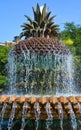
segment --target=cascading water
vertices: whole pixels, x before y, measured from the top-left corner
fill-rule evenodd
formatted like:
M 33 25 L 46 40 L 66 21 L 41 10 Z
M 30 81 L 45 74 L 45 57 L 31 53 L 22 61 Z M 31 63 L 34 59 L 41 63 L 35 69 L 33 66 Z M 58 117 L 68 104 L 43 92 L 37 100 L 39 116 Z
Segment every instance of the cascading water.
M 78 103 L 80 114 L 81 112 L 81 103 Z
M 8 124 L 8 130 L 11 130 L 13 123 L 13 122 L 15 115 L 15 110 L 17 106 L 17 103 L 15 102 L 13 102 L 11 113 Z
M 61 130 L 63 130 L 63 109 L 61 103 L 59 101 L 58 106 L 59 109 L 58 110 L 59 115 L 60 123 Z
M 36 121 L 35 119 L 36 123 L 36 130 L 38 130 L 38 124 L 39 126 L 38 122 L 39 124 L 40 114 L 40 107 L 38 102 L 37 101 L 34 105 L 35 113 Z
M 68 81 L 69 87 L 68 91 L 69 95 L 71 95 L 75 93 L 75 83 L 73 77 L 74 79 L 74 69 L 73 64 L 72 55 L 69 55 L 69 57 L 67 57 L 67 62 L 66 60 L 67 64 L 67 67 L 66 65 L 68 76 Z
M 72 107 L 71 103 L 67 104 L 69 105 L 70 111 L 71 123 L 73 130 L 77 130 L 77 123 L 75 114 Z
M 27 113 L 27 109 L 28 105 L 26 101 L 23 105 L 22 115 L 21 124 L 21 129 L 19 130 L 24 130 L 25 125 L 26 121 L 25 123 Z
M 0 114 L 0 130 L 2 130 L 2 127 L 4 115 L 7 105 L 7 103 L 4 103 L 2 109 L 1 113 Z
M 16 61 L 15 54 L 13 57 L 13 52 L 11 52 L 10 54 L 9 52 L 8 59 L 8 65 L 9 69 L 8 67 L 8 73 L 10 86 L 8 93 L 11 94 L 15 93 L 16 95 L 16 92 L 15 87 L 12 86 L 15 86 L 16 80 Z
M 80 130 L 81 128 L 81 120 L 79 118 L 77 121 L 78 123 L 78 127 L 80 124 Z M 78 105 L 80 113 L 81 113 L 81 103 L 78 103 Z
M 52 54 L 50 52 L 46 54 L 39 55 L 34 52 L 29 53 L 31 52 L 30 51 L 22 49 L 21 54 L 17 55 L 15 55 L 13 51 L 11 51 L 12 55 L 10 53 L 9 57 L 9 61 L 11 61 L 13 65 L 11 66 L 10 62 L 9 62 L 8 66 L 9 65 L 10 84 L 11 87 L 10 88 L 13 94 L 16 91 L 17 94 L 26 94 L 43 95 L 41 94 L 48 95 L 52 95 L 57 94 L 55 95 L 71 94 L 75 92 L 74 89 L 74 85 L 72 65 L 72 58 L 71 54 L 66 55 Z M 70 62 L 69 60 L 70 58 Z M 14 77 L 14 81 L 13 79 Z M 49 90 L 50 88 L 50 92 Z M 13 88 L 15 89 L 12 89 Z
M 53 117 L 50 109 L 51 107 L 49 101 L 46 105 L 46 111 L 47 115 L 46 124 L 46 129 L 49 130 L 50 130 L 50 126 L 51 126 L 53 122 L 51 121 L 53 121 Z

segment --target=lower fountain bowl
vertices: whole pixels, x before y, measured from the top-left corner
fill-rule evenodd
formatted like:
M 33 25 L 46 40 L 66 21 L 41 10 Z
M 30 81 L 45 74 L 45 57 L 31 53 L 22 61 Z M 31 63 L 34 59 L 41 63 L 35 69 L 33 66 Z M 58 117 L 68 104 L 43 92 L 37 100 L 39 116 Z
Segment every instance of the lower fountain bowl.
M 1 95 L 3 96 L 0 96 L 0 110 L 1 112 L 6 103 L 6 106 L 4 114 L 4 119 L 9 118 L 13 108 L 15 109 L 15 113 L 14 118 L 17 119 L 21 119 L 22 117 L 22 113 L 23 109 L 26 109 L 27 112 L 25 116 L 26 119 L 36 119 L 36 116 L 35 111 L 39 110 L 40 112 L 40 119 L 42 120 L 46 120 L 48 117 L 48 115 L 51 111 L 51 114 L 54 120 L 55 119 L 59 119 L 59 110 L 61 115 L 62 113 L 63 115 L 63 119 L 69 119 L 72 111 L 74 112 L 72 113 L 74 113 L 76 117 L 81 117 L 81 96 L 74 96 L 76 97 L 72 96 L 66 97 L 62 96 L 58 97 L 53 96 L 47 97 L 42 96 L 38 98 L 37 98 L 34 96 L 27 97 L 22 95 L 23 96 L 18 97 L 15 95 L 9 96 L 5 95 Z M 48 110 L 48 114 L 47 112 Z
M 18 96 L 14 95 L 10 96 L 6 95 L 2 95 L 1 97 L 0 95 L 0 112 L 1 110 L 0 117 L 0 129 L 3 130 L 24 130 L 42 130 L 40 129 L 46 130 L 50 130 L 48 129 L 55 130 L 68 130 L 68 129 L 72 130 L 76 129 L 80 130 L 81 128 L 80 122 L 81 118 L 81 96 L 69 96 L 67 97 L 63 96 L 57 97 L 53 96 L 47 97 L 44 96 L 38 97 L 33 96 L 27 97 L 23 95 L 22 96 Z

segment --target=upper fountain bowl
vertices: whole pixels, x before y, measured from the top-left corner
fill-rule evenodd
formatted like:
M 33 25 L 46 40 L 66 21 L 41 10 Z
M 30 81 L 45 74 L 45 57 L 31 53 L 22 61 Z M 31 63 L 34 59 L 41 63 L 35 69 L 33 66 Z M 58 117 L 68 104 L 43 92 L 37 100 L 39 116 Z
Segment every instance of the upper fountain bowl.
M 69 53 L 69 51 L 66 47 L 65 45 L 60 42 L 50 38 L 35 37 L 33 38 L 29 38 L 25 40 L 21 40 L 18 44 L 16 44 L 14 48 L 13 48 L 15 53 L 18 54 L 19 54 L 23 51 L 21 50 L 27 51 L 28 50 L 32 52 L 34 51 L 34 52 L 42 54 L 43 53 L 48 53 L 49 52 L 55 54 L 64 54 L 65 55 Z
M 69 64 L 68 60 L 71 61 L 71 60 L 69 51 L 66 46 L 59 41 L 50 38 L 34 37 L 34 38 L 30 38 L 23 40 L 22 40 L 17 44 L 14 47 L 10 52 L 9 55 L 9 64 L 8 62 L 9 67 L 8 67 L 9 69 L 8 74 L 9 72 L 10 85 L 11 93 L 15 93 L 16 91 L 19 95 L 20 93 L 30 95 L 30 94 L 39 95 L 45 94 L 46 95 L 53 95 L 59 93 L 67 93 L 67 89 L 70 93 L 70 90 L 66 88 L 72 88 L 67 86 L 69 86 L 70 79 L 68 79 L 70 70 L 67 68 L 71 68 L 70 66 L 71 62 Z

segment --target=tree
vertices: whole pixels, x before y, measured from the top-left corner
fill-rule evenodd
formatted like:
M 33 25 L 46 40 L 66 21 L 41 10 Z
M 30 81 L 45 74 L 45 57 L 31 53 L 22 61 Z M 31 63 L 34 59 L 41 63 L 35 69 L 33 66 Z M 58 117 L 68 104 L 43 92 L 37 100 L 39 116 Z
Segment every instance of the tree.
M 39 5 L 38 3 L 36 9 L 33 8 L 35 7 L 32 7 L 34 16 L 34 20 L 29 17 L 30 16 L 25 15 L 26 19 L 27 17 L 27 21 L 25 24 L 24 22 L 22 26 L 21 26 L 23 31 L 22 32 L 20 35 L 21 37 L 25 36 L 25 39 L 29 37 L 57 37 L 59 36 L 58 29 L 59 31 L 59 26 L 53 22 L 53 21 L 55 17 L 56 16 L 52 16 L 50 17 L 51 12 L 46 9 L 46 5 L 45 3 L 42 10 L 42 12 L 40 7 Z
M 61 31 L 62 40 L 68 40 L 66 39 L 71 38 L 73 41 L 74 39 L 76 34 L 76 30 L 77 26 L 73 23 L 75 22 L 67 23 L 67 21 L 64 25 L 64 29 L 65 30 Z
M 14 36 L 13 42 L 14 42 L 18 43 L 20 39 L 20 36 Z
M 8 54 L 11 48 L 12 47 L 1 46 L 0 44 L 0 88 L 5 88 L 3 87 L 7 86 L 7 81 L 6 83 L 7 79 L 6 70 L 6 65 L 8 61 Z
M 77 88 L 78 86 L 81 91 L 80 87 L 81 85 L 81 26 L 80 25 L 76 25 L 72 22 L 73 23 L 65 23 L 64 28 L 65 29 L 61 32 L 62 40 L 63 42 L 64 40 L 65 45 L 67 40 L 67 44 L 70 49 L 71 49 L 75 63 L 75 66 L 76 70 L 75 68 L 76 72 L 75 70 L 76 75 L 75 80 L 77 83 Z M 73 44 L 69 44 L 68 38 L 69 39 L 73 42 Z
M 80 25 L 76 25 L 72 22 L 70 23 L 65 23 L 64 25 L 64 29 L 61 33 L 62 41 L 65 41 L 65 44 L 67 40 L 68 42 L 68 38 L 69 39 L 74 42 L 72 44 L 69 44 L 69 41 L 67 44 L 69 47 L 74 47 L 75 49 L 76 56 L 77 55 L 81 55 L 81 26 Z M 70 45 L 70 46 L 69 46 L 69 45 Z

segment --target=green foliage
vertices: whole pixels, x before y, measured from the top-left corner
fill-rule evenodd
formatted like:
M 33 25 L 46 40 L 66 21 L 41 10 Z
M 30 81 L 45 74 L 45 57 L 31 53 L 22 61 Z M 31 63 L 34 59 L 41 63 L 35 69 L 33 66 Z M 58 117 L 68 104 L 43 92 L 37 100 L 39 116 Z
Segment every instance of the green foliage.
M 78 84 L 80 90 L 81 82 L 81 26 L 80 25 L 76 25 L 72 22 L 73 23 L 65 23 L 64 29 L 61 33 L 62 39 L 62 41 L 67 41 L 69 39 L 71 39 L 73 42 L 72 46 L 71 44 L 70 46 L 69 41 L 67 44 L 67 45 L 71 51 L 74 57 L 76 72 L 76 76 L 75 80 Z
M 77 26 L 72 22 L 70 23 L 65 23 L 64 26 L 64 30 L 61 32 L 62 40 L 66 40 L 70 38 L 71 39 L 74 41 L 76 34 L 76 30 Z
M 5 87 L 7 83 L 7 77 L 3 75 L 0 75 L 0 87 Z
M 0 87 L 5 87 L 6 85 L 7 80 L 6 73 L 6 65 L 8 61 L 8 54 L 11 48 L 12 47 L 1 46 L 0 44 Z
M 14 36 L 13 42 L 17 42 L 16 43 L 20 40 L 20 36 Z
M 76 25 L 72 22 L 70 23 L 65 23 L 64 28 L 64 29 L 61 33 L 62 38 L 63 42 L 65 40 L 71 39 L 73 41 L 73 45 L 71 47 L 75 47 L 75 54 L 77 55 L 81 55 L 81 26 L 80 25 Z M 67 43 L 68 47 L 70 47 L 70 45 L 68 41 L 68 45 Z
M 73 45 L 73 40 L 69 38 L 62 41 L 62 42 L 67 45 Z

